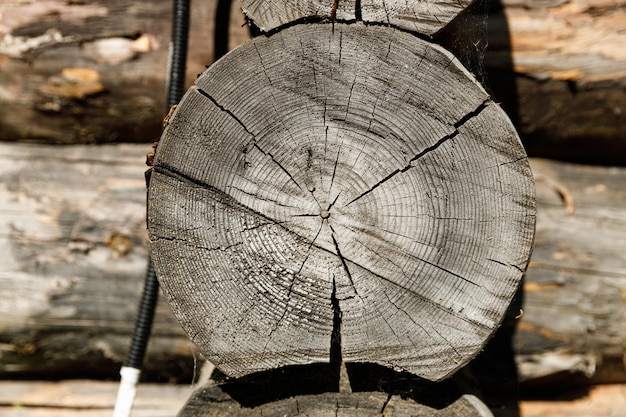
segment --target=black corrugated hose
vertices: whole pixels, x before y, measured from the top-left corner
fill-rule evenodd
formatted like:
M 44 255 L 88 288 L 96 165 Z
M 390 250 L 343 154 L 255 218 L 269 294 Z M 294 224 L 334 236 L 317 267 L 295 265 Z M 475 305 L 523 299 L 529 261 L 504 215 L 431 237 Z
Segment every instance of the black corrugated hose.
M 151 258 L 149 257 L 142 296 L 140 302 L 134 330 L 130 347 L 124 366 L 137 369 L 141 369 L 144 360 L 147 344 L 150 336 L 159 290 L 159 285 Z
M 121 380 L 113 417 L 128 417 L 132 408 L 140 372 L 144 360 L 147 344 L 150 336 L 159 290 L 159 285 L 151 258 L 149 258 L 143 291 L 130 348 L 126 361 L 120 372 Z M 174 0 L 173 5 L 172 38 L 168 53 L 168 75 L 166 89 L 166 114 L 172 106 L 179 102 L 185 92 L 185 85 L 186 61 L 188 45 L 190 0 Z
M 165 113 L 167 114 L 172 106 L 178 103 L 184 94 L 185 86 L 186 61 L 188 45 L 190 0 L 174 0 L 172 35 L 172 39 L 169 50 L 168 69 L 167 96 Z

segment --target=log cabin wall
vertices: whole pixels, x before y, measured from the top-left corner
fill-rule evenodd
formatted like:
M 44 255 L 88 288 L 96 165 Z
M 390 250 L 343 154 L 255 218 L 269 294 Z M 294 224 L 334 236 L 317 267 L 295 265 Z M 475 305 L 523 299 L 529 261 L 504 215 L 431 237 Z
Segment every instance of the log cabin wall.
M 7 141 L 32 141 L 51 144 L 125 142 L 150 142 L 159 134 L 163 108 L 165 64 L 169 29 L 170 2 L 100 2 L 33 1 L 2 5 L 0 53 L 0 102 L 7 111 L 0 112 L 0 139 Z M 32 159 L 43 164 L 68 160 L 66 149 L 3 146 L 2 156 L 24 160 L 20 168 L 3 171 L 3 195 L 16 204 L 14 214 L 22 211 L 21 203 L 33 204 L 34 213 L 24 215 L 23 224 L 3 212 L 3 245 L 18 243 L 4 260 L 3 283 L 7 301 L 14 299 L 17 289 L 9 286 L 11 279 L 32 273 L 28 291 L 20 293 L 24 303 L 40 300 L 39 309 L 22 304 L 22 311 L 7 302 L 3 309 L 14 314 L 3 325 L 3 374 L 32 373 L 51 368 L 52 360 L 66 354 L 60 346 L 68 346 L 60 335 L 74 339 L 70 365 L 90 363 L 105 373 L 118 371 L 110 365 L 122 359 L 134 312 L 135 299 L 125 301 L 123 316 L 109 317 L 107 300 L 85 298 L 85 294 L 96 293 L 85 280 L 100 281 L 97 274 L 74 270 L 72 280 L 57 283 L 46 279 L 51 264 L 66 269 L 74 256 L 102 256 L 115 271 L 117 281 L 137 298 L 144 267 L 141 231 L 143 210 L 143 147 L 117 148 L 124 154 L 142 155 L 133 162 L 132 187 L 134 212 L 128 220 L 137 230 L 118 232 L 116 226 L 104 225 L 105 233 L 88 235 L 82 210 L 89 206 L 101 207 L 97 195 L 74 211 L 59 209 L 76 203 L 73 188 L 65 194 L 72 202 L 62 203 L 63 197 L 39 196 L 40 191 L 24 191 L 24 187 L 40 190 L 70 183 L 67 177 L 45 175 L 47 168 L 31 171 Z M 517 122 L 530 153 L 566 159 L 592 158 L 594 162 L 623 164 L 625 95 L 624 90 L 624 8 L 618 0 L 594 3 L 573 1 L 535 4 L 510 1 L 492 11 L 489 23 L 489 47 L 484 58 L 490 86 Z M 553 320 L 527 309 L 517 346 L 520 364 L 538 362 L 534 354 L 548 354 L 551 348 L 580 359 L 580 373 L 600 380 L 609 373 L 611 380 L 623 380 L 623 369 L 603 365 L 619 363 L 623 355 L 623 330 L 619 325 L 626 277 L 620 255 L 605 248 L 623 249 L 623 241 L 612 235 L 623 229 L 623 196 L 619 191 L 621 170 L 599 171 L 595 179 L 580 183 L 590 170 L 566 167 L 568 175 L 546 162 L 550 177 L 566 184 L 577 202 L 582 194 L 589 208 L 567 217 L 549 189 L 538 201 L 550 204 L 554 213 L 542 218 L 548 221 L 560 218 L 561 226 L 542 229 L 541 208 L 535 262 L 531 264 L 526 299 L 527 305 L 550 305 L 554 299 L 571 301 Z M 170 375 L 181 375 L 179 367 L 172 367 L 171 357 L 180 358 L 188 374 L 192 372 L 193 353 L 165 306 L 157 323 L 155 350 L 164 352 L 148 363 Z M 213 60 L 210 39 L 215 1 L 193 1 L 189 83 Z M 89 307 L 80 331 L 51 323 L 58 319 L 76 318 L 62 300 L 83 299 Z M 83 344 L 97 332 L 96 325 L 119 325 L 115 333 L 121 340 L 114 350 L 100 343 L 92 348 Z M 603 225 L 604 247 L 585 239 L 573 245 L 568 236 L 555 235 L 554 230 L 575 232 L 581 227 L 585 235 L 597 233 L 597 224 Z M 91 156 L 88 149 L 78 151 L 88 164 L 74 175 L 93 172 L 92 164 L 109 164 L 104 147 Z M 585 318 L 570 322 L 577 305 L 567 294 L 571 291 L 587 293 Z M 15 254 L 38 239 L 52 254 Z M 233 45 L 248 37 L 242 20 L 232 24 Z M 116 250 L 119 244 L 114 235 L 132 236 L 133 251 Z M 111 42 L 119 57 L 102 56 L 98 41 Z M 546 375 L 522 366 L 521 373 L 531 379 Z M 45 303 L 56 303 L 54 316 L 47 320 Z M 104 191 L 116 181 L 90 185 Z M 615 183 L 606 183 L 607 173 L 615 176 Z M 107 198 L 107 204 L 130 197 Z M 604 197 L 599 200 L 592 198 L 595 192 Z M 597 335 L 597 343 L 585 337 Z M 94 362 L 94 351 L 102 359 Z M 617 305 L 601 310 L 601 305 Z
M 169 2 L 110 0 L 79 2 L 55 0 L 46 2 L 10 2 L 0 5 L 0 105 L 11 110 L 0 113 L 0 141 L 26 140 L 47 143 L 149 142 L 160 134 L 171 9 Z M 621 0 L 593 1 L 588 0 L 546 1 L 492 0 L 489 4 L 489 18 L 486 23 L 481 13 L 459 18 L 466 27 L 488 25 L 484 62 L 485 82 L 516 124 L 530 155 L 594 163 L 620 165 L 626 164 L 626 51 L 626 11 Z M 193 2 L 188 73 L 188 84 L 213 61 L 213 34 L 217 0 L 199 0 Z M 234 1 L 230 29 L 230 48 L 249 38 L 249 32 Z M 484 0 L 474 8 L 486 9 Z M 475 46 L 483 51 L 485 44 Z
M 115 376 L 128 348 L 147 261 L 145 221 L 145 185 L 143 179 L 145 145 L 60 146 L 0 143 L 0 344 L 0 377 L 43 375 Z M 626 169 L 585 166 L 535 159 L 530 162 L 537 179 L 538 220 L 535 247 L 526 279 L 524 309 L 514 344 L 521 379 L 529 383 L 547 381 L 558 386 L 575 382 L 626 382 L 624 367 L 626 268 L 623 257 L 626 232 L 625 193 Z M 199 357 L 174 318 L 167 303 L 161 299 L 145 367 L 150 378 L 191 380 Z M 569 216 L 558 191 L 567 190 L 576 210 Z
M 0 6 L 0 103 L 7 111 L 0 112 L 0 141 L 24 140 L 57 144 L 80 143 L 149 142 L 160 134 L 171 7 L 169 1 L 97 1 L 75 2 L 55 0 L 46 2 L 6 2 Z M 484 65 L 487 85 L 515 123 L 530 155 L 593 163 L 624 165 L 626 161 L 626 51 L 626 11 L 621 0 L 596 1 L 582 0 L 556 1 L 520 0 L 494 0 L 490 2 Z M 217 0 L 198 0 L 193 3 L 188 75 L 188 84 L 213 61 L 213 26 Z M 238 45 L 250 36 L 234 1 L 229 46 Z M 458 19 L 465 25 L 481 26 L 486 23 L 479 12 L 472 21 L 465 16 Z M 475 46 L 482 52 L 484 44 Z
M 606 2 L 582 0 L 559 1 L 515 0 L 502 0 L 501 4 L 494 3 L 490 17 L 488 34 L 489 44 L 485 58 L 485 65 L 492 90 L 514 121 L 530 155 L 590 163 L 621 165 L 626 164 L 626 47 L 626 9 L 620 0 Z

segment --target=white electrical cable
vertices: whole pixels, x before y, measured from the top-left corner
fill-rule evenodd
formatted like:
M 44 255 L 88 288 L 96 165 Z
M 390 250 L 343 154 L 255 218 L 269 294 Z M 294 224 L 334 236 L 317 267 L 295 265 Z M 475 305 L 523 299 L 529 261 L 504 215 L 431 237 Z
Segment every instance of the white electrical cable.
M 136 388 L 141 371 L 135 368 L 123 366 L 120 371 L 121 378 L 114 410 L 113 417 L 130 417 L 133 404 L 136 392 Z

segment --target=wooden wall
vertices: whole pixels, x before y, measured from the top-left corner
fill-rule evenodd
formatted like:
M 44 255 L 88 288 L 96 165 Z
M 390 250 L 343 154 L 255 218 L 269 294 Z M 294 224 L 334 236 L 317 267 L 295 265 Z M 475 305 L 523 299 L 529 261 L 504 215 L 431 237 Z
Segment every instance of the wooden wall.
M 0 140 L 8 142 L 0 145 L 0 361 L 1 376 L 64 373 L 114 376 L 126 352 L 147 257 L 145 243 L 143 161 L 150 144 L 160 133 L 164 105 L 167 46 L 169 41 L 170 1 L 31 1 L 2 3 L 0 11 Z M 606 168 L 534 159 L 540 209 L 536 245 L 525 287 L 525 305 L 515 345 L 522 378 L 528 381 L 569 381 L 572 374 L 584 381 L 624 381 L 624 320 L 626 292 L 624 186 L 626 175 L 623 168 Z M 458 22 L 487 26 L 488 44 L 484 58 L 485 81 L 516 123 L 530 155 L 620 166 L 626 164 L 626 11 L 621 0 L 581 0 L 559 1 L 508 0 L 490 6 L 489 20 L 467 14 Z M 195 353 L 164 302 L 160 303 L 147 366 L 148 372 L 161 378 L 184 379 L 193 374 Z M 188 84 L 213 61 L 213 36 L 216 0 L 193 0 Z M 234 13 L 230 31 L 232 47 L 249 38 L 242 15 Z M 468 45 L 448 33 L 448 47 L 467 52 Z M 568 215 L 562 199 L 571 195 L 576 210 Z M 101 144 L 139 142 L 147 145 L 73 146 L 79 144 Z M 485 44 L 473 46 L 480 52 Z
M 132 142 L 151 142 L 160 135 L 161 121 L 164 115 L 166 72 L 171 25 L 172 2 L 168 0 L 151 1 L 143 0 L 131 2 L 124 0 L 75 2 L 62 0 L 44 1 L 9 2 L 0 9 L 0 104 L 7 110 L 0 113 L 0 140 L 9 141 L 19 140 L 53 144 Z M 197 75 L 213 62 L 213 39 L 217 0 L 199 0 L 192 3 L 187 84 L 191 84 Z M 234 13 L 230 31 L 230 46 L 238 45 L 248 37 L 248 31 L 240 13 Z
M 32 375 L 66 376 L 115 376 L 127 352 L 145 272 L 146 260 L 144 157 L 150 145 L 60 146 L 0 143 L 0 341 L 0 377 Z M 533 159 L 531 164 L 537 180 L 538 217 L 535 247 L 524 286 L 523 317 L 517 320 L 518 332 L 513 344 L 522 380 L 530 384 L 549 383 L 557 386 L 577 382 L 626 382 L 624 362 L 626 298 L 626 263 L 623 256 L 626 245 L 626 170 Z M 162 297 L 157 310 L 154 335 L 150 344 L 146 369 L 152 379 L 190 380 L 199 359 Z
M 165 74 L 170 28 L 171 2 L 167 0 L 130 2 L 125 0 L 72 2 L 63 0 L 11 2 L 2 5 L 0 23 L 0 103 L 7 111 L 0 112 L 0 141 L 24 140 L 42 143 L 84 143 L 149 142 L 159 135 L 164 103 Z M 626 41 L 626 10 L 620 0 L 595 1 L 591 0 L 546 1 L 525 0 L 481 0 L 474 5 L 475 13 L 469 13 L 456 20 L 458 36 L 436 35 L 437 39 L 461 54 L 484 54 L 484 68 L 480 76 L 515 121 L 530 155 L 594 163 L 622 165 L 626 162 Z M 213 34 L 217 0 L 193 1 L 189 62 L 187 77 L 188 84 L 213 61 Z M 249 31 L 234 0 L 229 43 L 232 48 L 249 37 Z M 489 20 L 483 18 L 488 8 Z

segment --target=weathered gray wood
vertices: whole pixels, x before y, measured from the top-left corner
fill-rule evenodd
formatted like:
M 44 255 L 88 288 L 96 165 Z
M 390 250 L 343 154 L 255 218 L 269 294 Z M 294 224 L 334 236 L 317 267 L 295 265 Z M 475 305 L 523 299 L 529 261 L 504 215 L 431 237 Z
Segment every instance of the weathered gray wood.
M 380 392 L 364 392 L 344 394 L 338 393 L 326 393 L 314 395 L 302 395 L 260 405 L 252 408 L 241 406 L 217 386 L 213 385 L 199 389 L 192 396 L 177 416 L 182 417 L 282 417 L 287 416 L 294 417 L 298 416 L 375 417 L 383 416 L 414 417 L 493 417 L 491 411 L 476 397 L 472 395 L 465 395 L 443 409 L 437 409 L 402 398 L 398 395 L 391 395 Z
M 361 7 L 360 14 L 363 21 L 367 23 L 379 23 L 388 24 L 412 31 L 424 35 L 432 35 L 443 28 L 453 19 L 473 3 L 474 0 L 449 1 L 389 0 L 382 1 L 378 0 L 360 0 Z
M 522 379 L 526 381 L 538 380 L 549 377 L 552 384 L 597 381 L 622 381 L 626 379 L 625 364 L 626 330 L 624 319 L 626 312 L 626 185 L 626 171 L 622 168 L 609 168 L 575 165 L 537 159 L 532 161 L 532 168 L 537 178 L 538 212 L 535 248 L 525 283 L 525 306 L 514 345 Z M 568 216 L 558 191 L 568 193 L 573 204 L 573 215 Z
M 4 109 L 0 114 L 0 141 L 26 140 L 60 144 L 130 142 L 150 143 L 160 135 L 165 103 L 165 85 L 168 49 L 171 31 L 172 1 L 139 0 L 135 1 L 119 0 L 72 2 L 60 0 L 42 1 L 28 0 L 24 1 L 2 1 L 0 24 L 0 106 Z M 190 32 L 187 83 L 191 83 L 213 60 L 213 35 L 217 0 L 196 0 L 191 3 L 192 28 Z M 234 13 L 231 26 L 230 46 L 239 44 L 248 37 L 241 13 Z
M 31 381 L 10 381 L 0 381 L 0 416 L 9 417 L 108 417 L 112 415 L 119 383 L 88 380 L 68 380 L 57 382 Z M 143 383 L 138 386 L 132 413 L 132 417 L 172 417 L 179 411 L 193 390 L 190 385 L 160 384 L 151 384 Z
M 148 258 L 145 225 L 145 152 L 151 148 L 147 145 L 85 146 L 54 147 L 0 143 L 0 373 L 5 378 L 12 375 L 115 377 L 128 351 Z M 154 336 L 149 346 L 145 374 L 188 379 L 193 371 L 192 349 L 163 299 L 157 308 Z
M 143 155 L 150 147 L 142 145 L 126 145 L 87 147 L 30 146 L 17 144 L 0 144 L 0 284 L 2 344 L 0 351 L 0 375 L 47 375 L 57 378 L 78 371 L 84 376 L 115 375 L 128 347 L 145 267 L 144 226 Z M 538 227 L 535 247 L 527 278 L 524 312 L 514 345 L 521 378 L 528 384 L 541 380 L 555 387 L 574 382 L 599 382 L 626 381 L 623 365 L 623 342 L 626 338 L 621 316 L 625 307 L 622 294 L 626 293 L 623 238 L 626 234 L 626 198 L 623 185 L 626 181 L 626 169 L 588 166 L 533 159 L 530 163 L 538 175 Z M 185 336 L 165 303 L 161 303 L 157 312 L 155 337 L 151 340 L 147 374 L 191 380 L 195 358 Z M 560 197 L 545 178 L 564 186 L 575 200 L 574 216 L 568 217 Z M 131 237 L 132 248 L 124 255 L 126 245 L 107 245 L 108 236 L 116 233 Z
M 238 376 L 283 365 L 334 361 L 371 362 L 409 371 L 434 381 L 445 377 L 474 357 L 500 323 L 527 264 L 534 230 L 534 203 L 532 177 L 522 148 L 509 120 L 465 69 L 445 50 L 399 30 L 361 24 L 296 25 L 268 38 L 259 38 L 229 54 L 201 76 L 173 114 L 158 147 L 150 189 L 149 228 L 155 267 L 174 311 L 189 335 L 207 358 L 228 375 Z
M 307 0 L 303 1 L 293 0 L 238 0 L 245 15 L 257 26 L 264 31 L 270 31 L 279 27 L 305 18 L 352 21 L 356 20 L 371 23 L 388 24 L 402 28 L 425 35 L 431 35 L 438 31 L 467 7 L 474 0 L 446 1 L 388 0 L 384 1 L 376 0 Z

